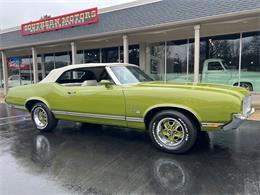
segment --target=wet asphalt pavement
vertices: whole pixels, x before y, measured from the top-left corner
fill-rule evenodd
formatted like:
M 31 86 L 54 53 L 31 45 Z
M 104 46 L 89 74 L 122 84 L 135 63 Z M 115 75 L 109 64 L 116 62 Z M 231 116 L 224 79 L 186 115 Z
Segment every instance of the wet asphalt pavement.
M 252 121 L 245 121 L 240 129 L 235 131 L 206 134 L 188 154 L 182 155 L 169 154 L 158 151 L 151 143 L 147 134 L 124 129 L 108 127 L 92 127 L 84 128 L 75 123 L 61 121 L 53 133 L 39 133 L 33 127 L 28 113 L 7 108 L 5 104 L 0 104 L 0 194 L 4 195 L 21 194 L 53 194 L 57 195 L 62 194 L 260 194 L 260 122 Z

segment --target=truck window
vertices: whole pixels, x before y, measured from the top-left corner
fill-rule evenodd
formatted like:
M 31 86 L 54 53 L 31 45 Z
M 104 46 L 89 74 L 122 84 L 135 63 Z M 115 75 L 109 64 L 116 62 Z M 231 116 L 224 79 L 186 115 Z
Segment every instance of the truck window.
M 208 65 L 208 70 L 212 70 L 210 71 L 215 70 L 223 70 L 223 68 L 219 62 L 209 62 Z

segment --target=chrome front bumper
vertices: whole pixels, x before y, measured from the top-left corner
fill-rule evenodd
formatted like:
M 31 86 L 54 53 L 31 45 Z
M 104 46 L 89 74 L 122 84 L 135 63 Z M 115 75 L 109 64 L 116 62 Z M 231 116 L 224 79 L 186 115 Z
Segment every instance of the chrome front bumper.
M 246 115 L 238 114 L 234 114 L 233 117 L 232 121 L 226 125 L 224 126 L 223 127 L 223 131 L 225 131 L 234 130 L 238 128 L 244 120 L 245 120 L 256 111 L 255 110 L 253 107 Z

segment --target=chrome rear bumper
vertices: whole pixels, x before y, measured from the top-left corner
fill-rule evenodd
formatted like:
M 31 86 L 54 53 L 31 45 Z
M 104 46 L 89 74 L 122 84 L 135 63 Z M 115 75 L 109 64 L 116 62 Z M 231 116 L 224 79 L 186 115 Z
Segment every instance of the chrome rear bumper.
M 223 127 L 223 131 L 225 131 L 234 130 L 238 128 L 244 120 L 245 120 L 256 111 L 255 110 L 253 107 L 246 115 L 238 114 L 234 114 L 233 117 L 232 121 L 226 125 L 224 126 Z

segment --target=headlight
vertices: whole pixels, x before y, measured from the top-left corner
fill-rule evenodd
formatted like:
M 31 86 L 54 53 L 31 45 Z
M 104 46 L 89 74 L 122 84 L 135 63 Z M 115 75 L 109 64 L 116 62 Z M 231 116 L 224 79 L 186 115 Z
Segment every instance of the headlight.
M 251 96 L 246 96 L 243 101 L 243 115 L 246 116 L 250 113 L 251 109 Z

